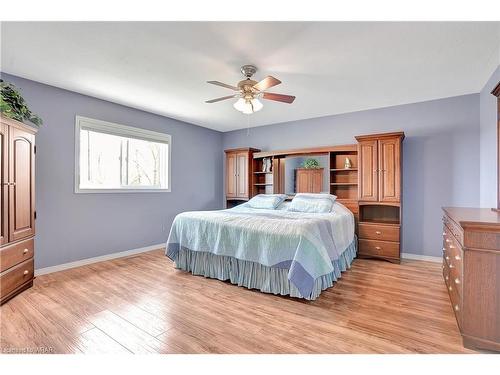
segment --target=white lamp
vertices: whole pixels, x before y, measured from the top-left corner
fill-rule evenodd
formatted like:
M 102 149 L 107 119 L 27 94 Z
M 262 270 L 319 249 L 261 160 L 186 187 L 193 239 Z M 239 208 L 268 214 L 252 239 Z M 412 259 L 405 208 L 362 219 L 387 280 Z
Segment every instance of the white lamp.
M 251 102 L 253 107 L 253 111 L 255 112 L 259 111 L 263 108 L 263 104 L 256 98 L 255 98 L 251 100 Z

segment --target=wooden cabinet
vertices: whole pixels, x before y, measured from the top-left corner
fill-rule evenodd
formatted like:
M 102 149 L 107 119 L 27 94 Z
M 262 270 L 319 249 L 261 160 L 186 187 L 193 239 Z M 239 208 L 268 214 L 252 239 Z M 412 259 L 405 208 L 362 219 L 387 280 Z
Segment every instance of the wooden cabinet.
M 237 193 L 236 194 L 237 188 L 237 173 L 236 158 L 236 154 L 232 153 L 226 154 L 226 197 L 231 198 L 236 197 Z
M 225 180 L 226 188 L 226 200 L 228 201 L 232 200 L 239 201 L 249 200 L 250 196 L 252 165 L 253 153 L 260 150 L 249 148 L 241 148 L 239 149 L 235 149 L 225 150 L 226 158 L 226 176 Z M 229 206 L 233 206 L 233 203 L 227 202 Z
M 359 233 L 360 243 L 359 252 L 360 256 L 379 258 L 395 262 L 400 262 L 401 221 L 402 149 L 402 142 L 404 138 L 404 133 L 400 132 L 358 136 L 358 162 L 359 166 L 358 181 L 358 194 L 360 210 L 359 223 Z
M 443 218 L 443 277 L 463 340 L 464 346 L 474 349 L 482 349 L 500 351 L 500 214 L 487 208 L 467 208 L 445 207 Z
M 382 202 L 400 202 L 401 168 L 400 156 L 401 158 L 400 147 L 401 141 L 399 137 L 393 137 L 385 139 L 378 140 L 378 200 Z
M 323 181 L 323 177 L 324 169 L 322 168 L 311 169 L 303 168 L 296 168 L 296 193 L 319 193 L 322 191 Z
M 359 167 L 359 200 L 368 201 L 378 201 L 378 141 L 375 139 L 369 139 L 367 140 L 359 141 L 358 149 Z
M 3 303 L 20 292 L 32 286 L 33 280 L 33 269 L 35 222 L 35 130 L 17 121 L 1 117 L 0 136 L 0 159 L 1 191 L 0 195 L 1 219 L 0 228 L 1 232 L 0 241 L 0 281 L 3 285 L 0 289 L 0 303 Z

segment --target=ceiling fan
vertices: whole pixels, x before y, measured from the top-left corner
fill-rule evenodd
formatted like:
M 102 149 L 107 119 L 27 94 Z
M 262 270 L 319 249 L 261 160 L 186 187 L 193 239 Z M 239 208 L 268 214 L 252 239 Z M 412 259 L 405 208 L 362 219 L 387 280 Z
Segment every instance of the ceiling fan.
M 213 103 L 233 98 L 239 98 L 233 105 L 235 109 L 246 114 L 251 114 L 262 109 L 263 105 L 259 100 L 260 98 L 270 100 L 291 104 L 295 100 L 295 96 L 293 96 L 266 92 L 264 91 L 281 83 L 281 81 L 271 76 L 268 76 L 259 82 L 251 79 L 252 76 L 256 73 L 257 69 L 254 65 L 245 65 L 241 67 L 241 72 L 247 78 L 237 83 L 237 86 L 227 84 L 217 81 L 206 81 L 209 83 L 230 89 L 237 92 L 236 94 L 205 101 L 208 103 Z

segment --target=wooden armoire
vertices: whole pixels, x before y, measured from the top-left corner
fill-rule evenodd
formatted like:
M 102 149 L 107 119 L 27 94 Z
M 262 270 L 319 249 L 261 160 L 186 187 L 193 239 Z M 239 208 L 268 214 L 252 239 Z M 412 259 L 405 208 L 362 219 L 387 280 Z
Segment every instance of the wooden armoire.
M 36 213 L 35 208 L 35 129 L 20 122 L 2 116 L 0 126 L 0 173 L 1 177 L 0 196 L 0 286 L 0 305 L 33 285 L 34 273 L 34 242 Z
M 226 159 L 226 179 L 225 183 L 226 187 L 226 206 L 229 208 L 250 199 L 251 198 L 253 165 L 253 153 L 261 150 L 250 148 L 225 149 Z
M 401 225 L 402 209 L 401 201 L 402 181 L 402 142 L 404 138 L 404 132 L 395 132 L 379 134 L 356 136 L 358 143 L 358 164 L 359 168 L 358 179 L 359 221 L 359 257 L 379 258 L 394 262 L 400 262 Z

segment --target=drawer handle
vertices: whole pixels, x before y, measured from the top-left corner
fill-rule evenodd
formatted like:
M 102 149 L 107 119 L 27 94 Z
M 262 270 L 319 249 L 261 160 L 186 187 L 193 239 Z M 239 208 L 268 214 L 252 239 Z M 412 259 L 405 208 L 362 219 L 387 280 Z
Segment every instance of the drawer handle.
M 449 280 L 449 276 L 445 276 L 445 280 L 449 281 L 447 280 Z
M 377 250 L 381 250 L 381 247 L 377 246 L 375 246 L 376 251 Z
M 458 284 L 456 285 L 460 284 L 460 280 L 457 278 L 454 279 L 455 284 Z
M 23 273 L 23 275 L 28 275 L 29 273 L 28 269 L 27 271 L 26 269 Z
M 446 256 L 445 259 L 448 260 L 449 260 L 449 256 Z
M 447 238 L 447 239 L 444 240 L 448 243 L 452 241 L 451 240 Z
M 27 254 L 29 250 L 26 248 L 23 250 L 23 254 Z
M 452 249 L 456 248 L 452 245 L 449 245 L 450 250 L 451 249 Z
M 455 311 L 459 311 L 459 306 L 457 305 L 455 305 L 454 308 Z
M 446 236 L 446 232 L 444 232 L 442 234 L 444 238 Z
M 454 268 L 453 264 L 450 263 L 449 266 L 450 269 Z
M 460 261 L 461 259 L 462 258 L 458 255 L 455 255 L 455 260 Z
M 380 233 L 382 232 L 377 230 L 375 233 L 378 235 L 382 234 Z
M 449 291 L 452 291 L 452 286 L 449 286 L 448 290 L 449 288 Z

